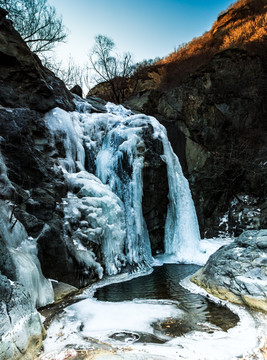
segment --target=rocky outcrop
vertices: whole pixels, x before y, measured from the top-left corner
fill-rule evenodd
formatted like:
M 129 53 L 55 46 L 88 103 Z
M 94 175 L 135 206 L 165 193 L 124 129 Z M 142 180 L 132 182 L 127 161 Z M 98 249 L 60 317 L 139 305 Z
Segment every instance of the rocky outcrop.
M 80 286 L 79 273 L 80 265 L 75 262 L 69 252 L 63 237 L 63 223 L 64 215 L 60 205 L 62 197 L 66 196 L 67 186 L 62 172 L 59 168 L 57 158 L 62 155 L 63 148 L 51 148 L 50 136 L 43 113 L 55 107 L 60 107 L 71 112 L 75 107 L 73 96 L 66 88 L 63 82 L 55 77 L 53 73 L 44 67 L 36 55 L 32 54 L 25 43 L 14 29 L 11 22 L 5 18 L 6 12 L 0 9 L 0 180 L 0 321 L 1 325 L 0 336 L 0 359 L 34 358 L 32 352 L 42 345 L 43 327 L 38 313 L 35 308 L 53 301 L 53 292 L 51 284 L 43 275 Z M 86 103 L 85 105 L 93 110 L 93 106 Z
M 13 27 L 11 21 L 6 19 L 7 12 L 0 8 L 0 105 L 6 107 L 28 107 L 32 109 L 44 112 L 57 106 L 67 110 L 74 110 L 74 105 L 71 94 L 66 88 L 63 82 L 59 79 L 50 71 L 44 67 L 38 57 L 32 53 L 20 36 L 18 32 Z
M 231 49 L 219 53 L 213 57 L 209 64 L 189 76 L 177 87 L 167 90 L 149 90 L 130 99 L 125 103 L 131 108 L 155 116 L 167 129 L 169 138 L 175 151 L 179 158 L 185 174 L 188 178 L 196 207 L 202 235 L 213 236 L 227 230 L 231 234 L 239 235 L 244 229 L 265 227 L 266 217 L 262 215 L 265 210 L 264 200 L 266 196 L 266 165 L 264 161 L 266 150 L 266 143 L 264 139 L 266 130 L 266 83 L 267 73 L 265 63 L 262 58 L 250 55 L 245 50 Z M 226 230 L 224 221 L 225 215 L 229 221 L 229 226 Z M 247 218 L 246 213 L 254 214 Z M 242 216 L 237 216 L 242 211 Z
M 13 359 L 22 357 L 27 352 L 28 359 L 35 357 L 31 352 L 31 351 L 41 347 L 44 331 L 40 316 L 34 307 L 29 294 L 25 292 L 25 288 L 20 284 L 16 282 L 12 282 L 0 273 L 0 284 L 1 288 L 0 307 L 0 358 L 3 359 Z
M 233 243 L 222 247 L 211 256 L 205 266 L 199 270 L 190 280 L 202 287 L 210 293 L 224 300 L 230 301 L 234 303 L 245 305 L 257 310 L 261 310 L 267 312 L 267 261 L 266 257 L 267 245 L 267 230 L 253 231 L 247 231 L 241 234 Z
M 7 168 L 8 176 L 12 189 L 11 197 L 1 193 L 2 198 L 12 200 L 14 209 L 14 215 L 25 227 L 29 236 L 38 237 L 39 251 L 39 256 L 44 274 L 48 277 L 63 280 L 67 279 L 70 282 L 77 286 L 76 273 L 71 258 L 67 253 L 65 244 L 62 235 L 62 215 L 60 207 L 56 205 L 61 202 L 61 198 L 67 193 L 67 187 L 62 172 L 56 169 L 55 149 L 50 148 L 49 139 L 49 133 L 46 127 L 43 116 L 39 113 L 35 111 L 27 109 L 2 109 L 0 112 L 0 124 L 2 139 L 1 149 L 5 162 Z

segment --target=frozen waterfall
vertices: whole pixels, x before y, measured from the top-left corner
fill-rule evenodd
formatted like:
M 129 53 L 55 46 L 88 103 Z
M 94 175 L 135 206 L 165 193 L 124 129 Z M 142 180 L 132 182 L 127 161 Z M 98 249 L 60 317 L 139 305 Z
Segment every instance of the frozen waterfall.
M 168 140 L 165 128 L 154 118 L 144 115 L 134 115 L 123 107 L 108 103 L 106 107 L 107 113 L 90 113 L 90 106 L 86 107 L 86 102 L 77 102 L 78 111 L 69 113 L 57 108 L 46 115 L 46 120 L 55 146 L 60 142 L 64 144 L 65 153 L 60 160 L 60 167 L 66 176 L 70 190 L 67 197 L 64 201 L 65 221 L 65 236 L 77 260 L 95 271 L 101 279 L 104 271 L 108 274 L 115 274 L 121 271 L 123 267 L 130 265 L 132 269 L 140 270 L 149 267 L 153 262 L 148 232 L 142 211 L 142 199 L 143 193 L 142 174 L 145 146 L 143 137 L 143 129 L 148 127 L 153 129 L 153 138 L 162 141 L 164 152 L 162 158 L 166 163 L 167 167 L 169 191 L 168 198 L 169 202 L 165 230 L 165 256 L 174 261 L 193 263 L 198 262 L 200 237 L 196 215 L 188 183 L 184 177 L 177 157 L 174 153 Z

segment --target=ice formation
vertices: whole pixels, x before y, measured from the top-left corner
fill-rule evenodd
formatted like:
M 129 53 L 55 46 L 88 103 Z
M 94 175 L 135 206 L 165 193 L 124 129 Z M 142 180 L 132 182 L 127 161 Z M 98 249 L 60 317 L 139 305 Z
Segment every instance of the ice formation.
M 37 247 L 36 240 L 27 236 L 27 233 L 23 225 L 12 216 L 11 206 L 1 201 L 0 212 L 0 235 L 5 241 L 7 249 L 11 255 L 16 271 L 16 280 L 24 285 L 25 289 L 28 291 L 35 306 L 40 307 L 53 302 L 54 298 L 54 294 L 51 282 L 44 277 L 42 273 L 39 260 L 37 254 Z
M 109 103 L 106 105 L 107 113 L 90 113 L 90 107 L 85 107 L 77 101 L 77 107 L 79 111 L 68 113 L 58 108 L 54 109 L 46 115 L 46 122 L 52 135 L 52 140 L 55 144 L 60 142 L 64 144 L 65 153 L 60 160 L 60 165 L 70 186 L 68 197 L 64 200 L 65 216 L 65 236 L 69 239 L 77 260 L 94 269 L 101 279 L 104 270 L 107 274 L 117 274 L 125 265 L 130 265 L 132 269 L 144 269 L 153 264 L 150 242 L 146 225 L 142 212 L 142 198 L 143 194 L 142 171 L 144 164 L 144 145 L 143 133 L 145 128 L 153 128 L 153 138 L 162 141 L 164 152 L 162 158 L 167 164 L 169 191 L 169 201 L 167 217 L 165 228 L 165 254 L 173 257 L 174 261 L 191 263 L 198 262 L 200 237 L 196 215 L 188 183 L 184 177 L 177 157 L 174 153 L 168 140 L 165 128 L 154 118 L 142 114 L 134 115 L 123 107 Z
M 184 319 L 184 309 L 180 309 L 178 303 L 172 300 L 136 299 L 129 301 L 109 302 L 99 301 L 93 298 L 94 291 L 98 288 L 117 281 L 120 276 L 102 280 L 85 291 L 86 300 L 81 295 L 81 301 L 67 307 L 62 315 L 57 316 L 47 330 L 47 336 L 44 342 L 45 359 L 53 359 L 62 349 L 73 349 L 88 348 L 88 339 L 93 338 L 109 344 L 113 344 L 118 350 L 114 356 L 125 356 L 123 350 L 126 344 L 128 348 L 129 359 L 176 359 L 180 358 L 198 360 L 225 360 L 242 358 L 247 359 L 263 359 L 260 349 L 263 345 L 261 339 L 265 339 L 267 320 L 265 314 L 259 314 L 255 318 L 243 308 L 233 304 L 228 304 L 209 295 L 215 302 L 226 305 L 239 316 L 240 320 L 238 324 L 227 331 L 221 329 L 208 322 L 202 323 L 203 327 L 207 326 L 210 331 L 205 332 L 197 330 L 191 331 L 182 336 L 172 337 L 162 333 L 156 332 L 157 336 L 166 341 L 165 344 L 157 344 L 150 342 L 130 342 L 132 338 L 126 339 L 124 343 L 117 339 L 111 338 L 114 333 L 126 332 L 134 334 L 139 333 L 155 335 L 152 324 L 169 318 Z M 199 293 L 205 295 L 205 291 L 194 284 L 187 278 L 182 283 L 184 287 L 195 293 Z M 125 277 L 121 277 L 121 281 L 125 281 Z M 132 279 L 129 274 L 127 280 Z

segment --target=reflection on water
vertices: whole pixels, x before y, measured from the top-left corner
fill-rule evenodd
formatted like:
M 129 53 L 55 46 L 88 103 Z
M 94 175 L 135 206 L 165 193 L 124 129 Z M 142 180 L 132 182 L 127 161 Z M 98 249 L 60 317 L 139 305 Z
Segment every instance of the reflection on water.
M 113 284 L 100 288 L 96 292 L 94 296 L 100 301 L 118 302 L 136 299 L 166 299 L 176 301 L 179 308 L 184 311 L 184 316 L 178 319 L 172 318 L 157 322 L 153 324 L 155 334 L 175 337 L 180 336 L 192 330 L 198 330 L 211 333 L 217 330 L 221 330 L 226 331 L 236 325 L 239 319 L 237 315 L 233 313 L 227 308 L 214 303 L 200 295 L 192 293 L 182 287 L 179 283 L 181 280 L 198 270 L 199 266 L 193 265 L 166 264 L 155 268 L 152 274 L 136 278 L 129 281 Z

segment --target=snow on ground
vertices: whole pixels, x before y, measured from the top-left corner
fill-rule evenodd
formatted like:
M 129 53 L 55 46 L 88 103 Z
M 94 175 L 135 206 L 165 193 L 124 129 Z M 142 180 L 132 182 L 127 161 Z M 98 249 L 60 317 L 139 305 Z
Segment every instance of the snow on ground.
M 194 260 L 194 264 L 196 264 L 202 266 L 206 263 L 209 257 L 222 246 L 230 244 L 233 240 L 233 238 L 228 237 L 230 238 L 219 238 L 201 239 L 200 242 L 200 251 L 195 255 Z M 160 266 L 164 264 L 165 263 L 178 263 L 180 262 L 176 255 L 160 254 L 160 255 L 155 256 L 153 265 L 156 266 Z M 188 262 L 184 262 L 182 263 L 186 263 Z
M 47 337 L 44 343 L 45 354 L 40 358 L 44 360 L 58 359 L 54 354 L 65 354 L 67 349 L 83 349 L 94 348 L 90 340 L 95 339 L 113 347 L 114 353 L 97 354 L 95 359 L 102 360 L 113 359 L 136 360 L 168 360 L 179 359 L 202 360 L 236 360 L 241 358 L 247 360 L 264 360 L 261 350 L 267 331 L 267 316 L 259 313 L 249 312 L 243 307 L 227 303 L 212 296 L 194 284 L 187 278 L 182 281 L 182 285 L 190 291 L 207 296 L 213 301 L 226 305 L 241 318 L 238 325 L 225 332 L 219 330 L 212 333 L 192 331 L 183 336 L 172 339 L 168 338 L 166 344 L 134 343 L 130 337 L 124 344 L 108 337 L 113 333 L 127 330 L 129 332 L 140 332 L 154 334 L 150 323 L 169 317 L 182 317 L 183 311 L 176 307 L 176 303 L 172 301 L 144 300 L 137 300 L 111 303 L 99 301 L 91 298 L 98 287 L 104 286 L 113 282 L 124 281 L 139 275 L 137 274 L 122 274 L 99 282 L 80 295 L 81 301 L 66 308 L 62 316 L 55 319 L 47 331 Z M 201 241 L 201 247 L 207 258 L 221 246 L 229 244 L 233 239 L 205 239 Z

